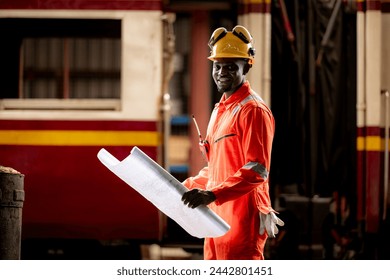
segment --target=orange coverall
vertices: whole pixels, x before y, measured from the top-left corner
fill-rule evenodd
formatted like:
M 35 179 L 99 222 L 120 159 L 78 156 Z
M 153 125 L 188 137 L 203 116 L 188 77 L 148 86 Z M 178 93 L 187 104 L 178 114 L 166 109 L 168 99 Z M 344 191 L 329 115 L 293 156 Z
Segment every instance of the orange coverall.
M 245 82 L 240 88 L 227 99 L 223 94 L 220 102 L 216 104 L 209 122 L 206 139 L 210 145 L 208 155 L 208 165 L 201 170 L 197 176 L 186 179 L 183 183 L 189 189 L 198 188 L 211 191 L 215 194 L 216 200 L 208 206 L 225 220 L 232 228 L 222 237 L 205 239 L 204 250 L 204 259 L 264 259 L 263 252 L 267 236 L 267 232 L 260 236 L 259 231 L 260 224 L 259 211 L 267 215 L 272 210 L 269 195 L 268 174 L 270 167 L 271 150 L 274 133 L 274 119 L 270 110 L 258 95 L 251 90 L 249 82 Z

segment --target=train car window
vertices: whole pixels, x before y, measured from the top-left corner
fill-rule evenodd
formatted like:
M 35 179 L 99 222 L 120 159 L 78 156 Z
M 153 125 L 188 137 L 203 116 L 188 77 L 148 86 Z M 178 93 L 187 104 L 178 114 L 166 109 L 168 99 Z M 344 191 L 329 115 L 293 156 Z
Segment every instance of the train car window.
M 21 73 L 22 87 L 20 94 L 22 98 L 119 98 L 120 72 L 120 40 L 111 38 L 25 38 L 22 43 L 23 69 Z
M 29 100 L 34 99 L 120 99 L 121 43 L 121 20 L 93 19 L 22 19 L 8 18 L 0 20 L 0 32 L 4 34 L 0 50 L 1 61 L 5 63 L 0 68 L 0 78 L 3 89 L 0 93 L 0 98 Z

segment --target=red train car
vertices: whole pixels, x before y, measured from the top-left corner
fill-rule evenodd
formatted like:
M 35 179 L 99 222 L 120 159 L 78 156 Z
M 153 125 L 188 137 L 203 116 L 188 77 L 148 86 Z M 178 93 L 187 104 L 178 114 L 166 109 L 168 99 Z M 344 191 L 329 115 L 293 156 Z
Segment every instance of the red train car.
M 25 175 L 25 191 L 26 197 L 23 209 L 22 242 L 57 240 L 97 240 L 111 242 L 118 240 L 132 240 L 154 242 L 160 241 L 164 233 L 166 219 L 154 206 L 126 185 L 102 165 L 96 155 L 101 148 L 105 148 L 119 159 L 125 158 L 133 146 L 138 146 L 152 158 L 162 164 L 163 156 L 163 136 L 162 94 L 166 78 L 163 71 L 166 61 L 163 57 L 165 32 L 169 23 L 162 11 L 162 1 L 81 1 L 1 1 L 0 6 L 0 28 L 4 34 L 0 51 L 4 63 L 0 104 L 0 164 L 14 168 Z

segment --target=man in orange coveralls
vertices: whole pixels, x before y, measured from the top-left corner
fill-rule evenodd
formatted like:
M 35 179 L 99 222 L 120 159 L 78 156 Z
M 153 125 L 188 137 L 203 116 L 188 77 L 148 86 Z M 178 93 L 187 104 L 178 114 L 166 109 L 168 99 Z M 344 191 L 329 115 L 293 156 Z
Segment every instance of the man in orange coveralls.
M 204 254 L 204 259 L 264 259 L 263 252 L 267 236 L 274 237 L 278 231 L 276 224 L 283 225 L 282 221 L 278 218 L 271 206 L 269 194 L 268 176 L 270 168 L 271 151 L 274 132 L 274 119 L 270 110 L 263 101 L 251 88 L 246 76 L 254 61 L 255 51 L 252 44 L 252 37 L 246 28 L 238 25 L 231 32 L 222 27 L 215 30 L 210 38 L 209 45 L 211 49 L 211 54 L 208 58 L 213 61 L 212 75 L 219 92 L 223 94 L 220 102 L 216 104 L 210 119 L 205 140 L 200 140 L 200 146 L 208 161 L 208 165 L 201 170 L 197 176 L 186 179 L 183 183 L 189 190 L 182 197 L 183 202 L 193 209 L 201 205 L 207 205 L 231 226 L 230 230 L 222 237 L 205 239 Z

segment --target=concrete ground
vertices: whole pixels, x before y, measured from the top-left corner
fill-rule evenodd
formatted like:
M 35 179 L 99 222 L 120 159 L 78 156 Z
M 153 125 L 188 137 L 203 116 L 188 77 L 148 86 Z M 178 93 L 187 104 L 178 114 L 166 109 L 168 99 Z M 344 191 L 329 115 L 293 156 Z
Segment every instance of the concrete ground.
M 147 260 L 199 260 L 203 259 L 203 255 L 197 250 L 193 253 L 192 250 L 185 250 L 181 247 L 177 247 L 161 246 L 157 244 L 152 244 L 150 245 L 142 245 L 141 247 L 142 255 L 142 259 Z

